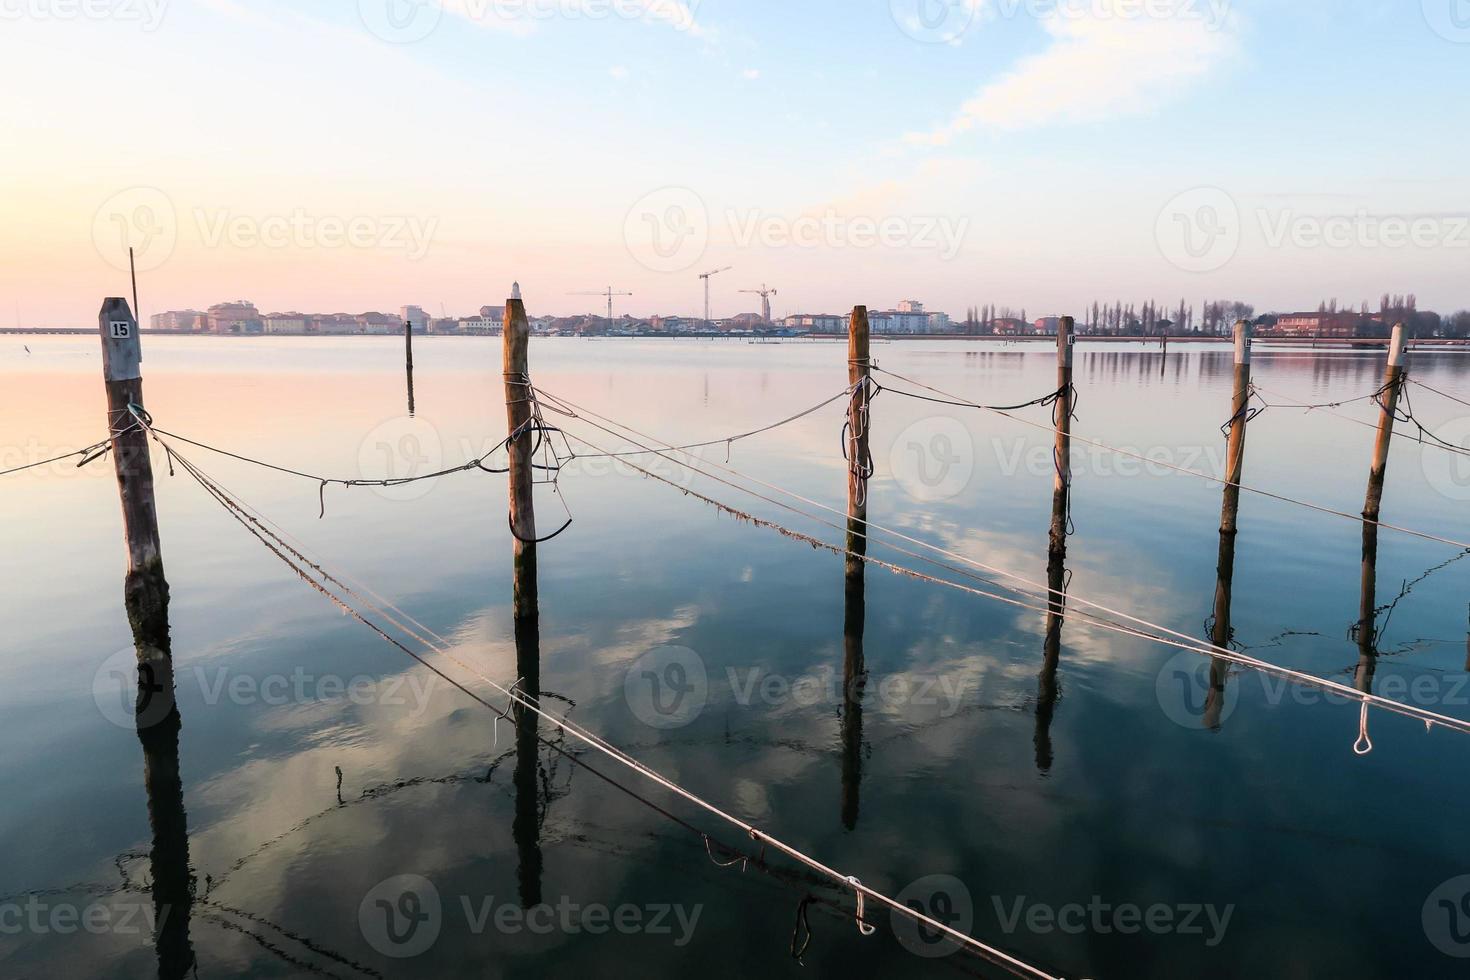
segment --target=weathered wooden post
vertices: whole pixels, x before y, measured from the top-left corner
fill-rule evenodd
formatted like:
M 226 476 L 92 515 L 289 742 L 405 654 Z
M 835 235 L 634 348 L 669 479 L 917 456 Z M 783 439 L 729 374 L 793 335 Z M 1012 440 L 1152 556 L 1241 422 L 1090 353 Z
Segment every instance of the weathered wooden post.
M 1220 530 L 1222 534 L 1233 535 L 1237 532 L 1237 522 L 1243 467 L 1246 431 L 1251 393 L 1252 326 L 1247 320 L 1238 320 L 1235 326 L 1234 379 L 1231 422 L 1227 450 L 1226 481 Z
M 412 326 L 411 319 L 405 318 L 404 327 L 408 412 L 411 417 L 415 412 L 414 380 L 413 375 L 414 369 L 412 343 Z
M 1381 412 L 1363 518 L 1376 523 L 1379 519 L 1389 451 L 1398 403 L 1407 371 L 1407 357 L 1405 349 L 1406 329 L 1404 323 L 1394 326 L 1389 347 L 1389 357 L 1383 392 L 1380 396 Z
M 841 787 L 841 821 L 848 831 L 856 830 L 859 815 L 862 766 L 861 756 L 863 737 L 863 697 L 866 675 L 864 648 L 865 616 L 865 564 L 860 560 L 849 559 L 846 566 L 844 597 L 843 668 L 842 711 L 840 729 L 842 748 Z M 865 553 L 865 539 L 855 536 L 850 522 L 848 538 L 848 548 L 862 549 L 857 553 Z
M 130 624 L 139 641 L 139 656 L 168 661 L 168 587 L 162 563 L 148 437 L 129 406 L 142 407 L 141 348 L 137 321 L 124 298 L 106 298 L 98 315 L 104 378 L 108 407 L 108 423 L 121 502 L 129 562 L 125 579 L 125 602 Z
M 514 574 L 513 593 L 513 614 L 517 619 L 538 614 L 536 562 L 536 532 L 533 505 L 533 453 L 536 437 L 531 429 L 532 411 L 528 360 L 529 326 L 517 282 L 505 305 L 503 317 L 503 374 L 508 424 L 509 522 L 513 537 Z
M 1071 461 L 1071 421 L 1073 410 L 1073 369 L 1075 348 L 1074 317 L 1067 316 L 1060 319 L 1057 338 L 1058 394 L 1054 410 L 1056 429 L 1054 492 L 1052 517 L 1049 537 L 1049 554 L 1060 560 L 1065 560 L 1068 529 L 1068 514 L 1070 499 Z
M 1210 641 L 1217 648 L 1228 649 L 1233 635 L 1232 618 L 1233 577 L 1237 534 L 1233 528 L 1229 531 L 1221 530 L 1217 568 L 1217 582 L 1214 601 Z M 1203 721 L 1204 725 L 1211 730 L 1217 730 L 1221 727 L 1231 662 L 1215 656 L 1211 662 Z
M 1036 767 L 1042 773 L 1050 772 L 1054 760 L 1051 727 L 1060 693 L 1058 675 L 1061 647 L 1061 637 L 1065 616 L 1065 602 L 1063 595 L 1066 584 L 1065 553 L 1052 552 L 1049 556 L 1048 569 L 1049 600 L 1045 628 L 1043 667 L 1038 677 L 1038 693 L 1035 719 L 1034 744 Z
M 1378 544 L 1378 524 L 1365 520 L 1362 531 L 1362 554 L 1360 600 L 1360 615 L 1353 632 L 1359 648 L 1360 658 L 1354 675 L 1356 689 L 1365 693 L 1371 693 L 1378 659 L 1376 622 L 1377 616 L 1376 589 L 1376 567 Z
M 844 658 L 841 736 L 843 744 L 841 818 L 846 830 L 857 828 L 861 776 L 862 700 L 866 676 L 864 649 L 865 611 L 865 560 L 867 549 L 867 499 L 870 452 L 868 405 L 869 399 L 868 380 L 871 374 L 869 325 L 866 306 L 856 306 L 850 316 L 848 357 L 850 385 L 854 386 L 848 409 L 848 511 L 844 589 Z
M 539 716 L 526 705 L 517 700 L 512 706 L 516 743 L 516 760 L 512 779 L 515 795 L 512 831 L 518 854 L 518 887 L 522 908 L 534 908 L 542 903 L 542 873 L 544 862 L 540 841 L 540 830 L 543 817 L 541 802 L 542 788 L 539 763 Z M 516 689 L 533 703 L 540 703 L 539 619 L 535 616 L 515 619 L 514 630 L 518 682 Z
M 868 421 L 868 407 L 870 395 L 868 382 L 871 375 L 868 314 L 866 306 L 855 306 L 850 317 L 848 357 L 850 385 L 854 387 L 849 401 L 847 449 L 849 467 L 848 482 L 848 509 L 849 519 L 865 520 L 867 509 L 867 485 L 869 474 L 866 468 L 870 460 Z

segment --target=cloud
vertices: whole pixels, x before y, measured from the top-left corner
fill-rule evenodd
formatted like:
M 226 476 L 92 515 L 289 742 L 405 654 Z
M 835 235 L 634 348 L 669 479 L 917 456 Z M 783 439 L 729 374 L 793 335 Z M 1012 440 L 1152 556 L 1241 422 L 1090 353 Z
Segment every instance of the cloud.
M 479 26 L 525 35 L 535 31 L 541 25 L 555 21 L 632 20 L 666 26 L 693 37 L 708 38 L 708 32 L 696 22 L 694 9 L 699 0 L 690 3 L 683 0 L 440 0 L 445 11 Z
M 761 73 L 759 69 L 750 68 L 744 70 L 742 74 L 743 78 L 747 80 L 757 80 L 761 77 Z
M 609 73 L 612 78 L 619 81 L 626 80 L 629 76 L 629 70 L 624 66 L 620 65 L 616 65 L 609 68 Z
M 1046 50 L 1021 60 L 1012 70 L 965 102 L 951 121 L 931 131 L 907 134 L 907 143 L 940 146 L 975 128 L 1011 130 L 1058 123 L 1092 122 L 1146 111 L 1178 94 L 1188 84 L 1211 71 L 1235 50 L 1234 22 L 1215 5 L 1186 0 L 1157 0 L 1141 6 L 1130 0 L 1092 0 L 1087 4 L 1063 3 L 1045 15 L 1042 24 L 1053 40 Z

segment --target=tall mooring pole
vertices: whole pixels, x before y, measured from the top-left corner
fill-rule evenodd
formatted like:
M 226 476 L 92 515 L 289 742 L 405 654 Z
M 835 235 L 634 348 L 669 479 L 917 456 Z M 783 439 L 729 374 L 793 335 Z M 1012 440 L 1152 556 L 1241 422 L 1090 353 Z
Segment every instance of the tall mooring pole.
M 168 586 L 162 565 L 148 438 L 132 408 L 142 409 L 141 348 L 137 321 L 125 298 L 105 298 L 99 314 L 104 379 L 108 408 L 108 423 L 119 490 L 128 555 L 125 589 L 126 610 L 134 633 L 140 640 L 140 658 L 146 647 L 157 658 L 168 660 Z
M 503 318 L 503 372 L 508 428 L 509 487 L 509 522 L 513 537 L 514 573 L 513 614 L 517 619 L 538 614 L 536 574 L 536 532 L 533 505 L 533 452 L 535 441 L 530 425 L 532 417 L 531 393 L 528 363 L 529 325 L 517 283 L 511 298 L 506 301 Z
M 1363 515 L 1364 519 L 1375 523 L 1379 522 L 1389 451 L 1398 404 L 1407 372 L 1406 335 L 1405 325 L 1399 324 L 1394 327 L 1389 348 L 1389 357 L 1383 392 L 1380 396 L 1381 412 Z
M 848 460 L 848 498 L 844 595 L 844 669 L 843 673 L 841 819 L 848 831 L 856 829 L 860 806 L 863 729 L 863 692 L 867 675 L 864 652 L 865 610 L 865 579 L 867 544 L 867 499 L 870 453 L 868 380 L 871 374 L 868 315 L 865 306 L 856 306 L 850 317 L 848 354 L 849 380 L 853 390 L 848 409 L 846 449 Z
M 1244 457 L 1246 431 L 1251 393 L 1252 327 L 1248 321 L 1240 320 L 1235 324 L 1234 377 L 1231 418 L 1227 449 L 1226 484 L 1222 507 L 1221 534 L 1234 535 L 1237 531 L 1237 522 Z
M 1049 536 L 1049 554 L 1060 560 L 1065 560 L 1070 496 L 1071 466 L 1071 423 L 1073 408 L 1073 371 L 1075 348 L 1074 317 L 1061 317 L 1057 335 L 1058 395 L 1054 408 L 1056 433 L 1054 490 L 1052 518 Z
M 405 354 L 408 408 L 409 416 L 415 415 L 414 372 L 412 338 L 412 326 L 411 319 L 406 318 L 404 324 Z
M 869 474 L 866 470 L 870 460 L 868 407 L 870 395 L 868 383 L 871 373 L 868 312 L 866 306 L 856 306 L 850 316 L 848 357 L 849 381 L 853 389 L 849 404 L 848 419 L 847 453 L 849 465 L 848 486 L 848 513 L 850 519 L 866 520 L 867 511 L 867 485 Z

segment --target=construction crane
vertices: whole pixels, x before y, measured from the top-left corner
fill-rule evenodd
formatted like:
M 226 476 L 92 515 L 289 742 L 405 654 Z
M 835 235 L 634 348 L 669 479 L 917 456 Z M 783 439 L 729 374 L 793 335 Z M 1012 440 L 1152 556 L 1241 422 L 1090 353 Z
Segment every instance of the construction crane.
M 729 266 L 717 269 L 698 275 L 704 282 L 705 303 L 704 318 L 707 330 L 712 329 L 712 325 L 710 299 L 710 280 L 713 276 L 721 273 L 725 271 L 730 271 L 733 267 Z
M 613 297 L 618 296 L 632 296 L 633 292 L 617 291 L 609 285 L 606 290 L 598 291 L 589 291 L 573 292 L 568 295 L 591 296 L 601 296 L 607 299 L 607 317 L 609 329 L 611 328 L 613 319 Z
M 762 321 L 768 325 L 772 324 L 770 297 L 778 294 L 778 290 L 767 288 L 764 283 L 760 289 L 751 289 L 741 290 L 742 293 L 761 295 L 762 300 Z

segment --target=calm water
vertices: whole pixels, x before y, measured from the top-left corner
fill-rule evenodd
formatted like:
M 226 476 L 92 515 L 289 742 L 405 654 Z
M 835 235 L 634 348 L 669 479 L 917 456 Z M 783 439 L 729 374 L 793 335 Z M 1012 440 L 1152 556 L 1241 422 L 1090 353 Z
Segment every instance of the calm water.
M 1235 673 L 1218 727 L 1202 718 L 1203 692 L 1163 646 L 1067 622 L 1053 704 L 1044 703 L 1042 615 L 872 568 L 866 572 L 863 646 L 869 675 L 859 708 L 843 704 L 845 572 L 840 558 L 736 521 L 626 468 L 582 459 L 560 481 L 575 524 L 540 550 L 539 671 L 544 700 L 719 805 L 890 895 L 906 892 L 986 941 L 1066 977 L 1461 977 L 1469 928 L 1450 880 L 1467 873 L 1467 737 L 1375 712 L 1370 756 L 1354 756 L 1359 710 Z M 182 729 L 176 746 L 182 808 L 169 792 L 170 753 L 146 753 L 125 719 L 116 669 L 133 657 L 122 601 L 123 543 L 111 462 L 3 478 L 5 634 L 0 641 L 0 975 L 138 977 L 159 973 L 150 887 L 180 873 L 184 830 L 195 898 L 166 927 L 165 974 L 187 938 L 202 976 L 826 976 L 994 973 L 963 954 L 944 958 L 914 934 L 860 937 L 850 917 L 813 905 L 803 967 L 788 952 L 802 896 L 852 901 L 773 858 L 776 874 L 715 866 L 698 834 L 505 724 L 309 591 L 183 474 L 172 479 L 155 456 Z M 280 464 L 335 476 L 394 476 L 481 455 L 505 432 L 498 340 L 416 340 L 418 418 L 404 418 L 401 346 L 393 340 L 147 339 L 146 401 L 159 427 Z M 447 637 L 455 657 L 504 684 L 518 676 L 504 477 L 473 473 L 392 491 L 328 488 L 320 520 L 317 484 L 186 448 L 186 455 L 314 550 Z M 1049 434 L 1012 421 L 883 394 L 875 401 L 870 519 L 1034 580 L 1045 579 L 1051 480 Z M 752 429 L 803 409 L 846 386 L 845 350 L 837 345 L 535 340 L 531 367 L 539 385 L 672 442 Z M 1071 592 L 1202 638 L 1215 596 L 1220 488 L 1204 481 L 1082 453 L 1076 463 Z M 1256 656 L 1351 684 L 1359 661 L 1360 533 L 1355 523 L 1246 495 L 1233 575 L 1235 641 Z M 1081 348 L 1077 433 L 1201 470 L 1221 468 L 1232 366 L 1225 348 Z M 1455 548 L 1385 531 L 1377 569 L 1380 651 L 1377 691 L 1470 719 L 1466 666 L 1470 565 Z M 72 338 L 0 339 L 2 469 L 97 441 L 106 430 L 96 341 Z M 1352 513 L 1361 509 L 1373 431 L 1330 414 L 1272 410 L 1250 425 L 1246 482 Z M 880 365 L 991 404 L 1021 401 L 1055 387 L 1051 351 L 995 345 L 891 344 L 874 347 Z M 838 404 L 732 449 L 732 466 L 836 508 L 845 505 Z M 1383 519 L 1467 540 L 1470 468 L 1401 437 L 1392 452 Z M 1383 355 L 1262 350 L 1254 367 L 1261 386 L 1316 403 L 1376 389 Z M 645 672 L 665 678 L 669 646 L 707 678 L 673 719 L 651 710 Z M 838 532 L 660 462 L 650 469 L 745 509 L 835 541 Z M 743 843 L 731 830 L 593 755 L 584 760 L 720 842 Z M 1470 358 L 1419 354 L 1416 377 L 1463 397 L 1470 393 Z M 1470 410 L 1419 391 L 1415 411 L 1459 441 Z M 384 895 L 398 923 L 426 914 L 408 948 L 385 939 Z M 543 486 L 536 502 L 543 531 L 561 524 L 561 503 Z M 627 447 L 582 421 L 566 427 L 607 449 Z M 490 691 L 474 674 L 440 660 L 473 690 Z M 545 738 L 575 753 L 581 747 L 543 724 Z M 407 874 L 422 902 L 403 905 Z M 1339 410 L 1368 421 L 1372 404 Z

